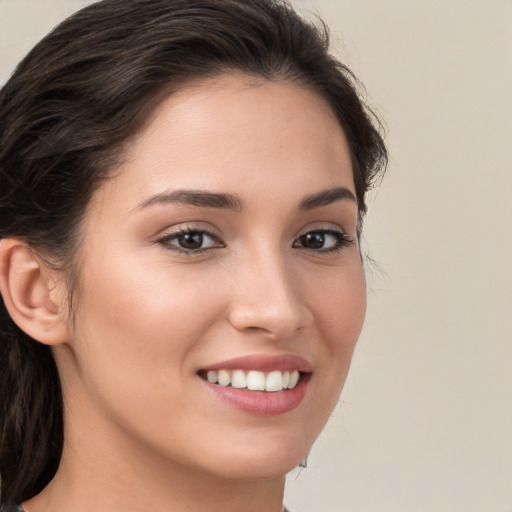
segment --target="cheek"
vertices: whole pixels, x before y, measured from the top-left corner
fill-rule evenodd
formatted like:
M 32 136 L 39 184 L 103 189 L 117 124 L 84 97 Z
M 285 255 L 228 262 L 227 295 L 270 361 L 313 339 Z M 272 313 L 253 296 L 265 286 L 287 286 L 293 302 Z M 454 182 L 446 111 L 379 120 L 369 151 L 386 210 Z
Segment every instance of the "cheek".
M 135 392 L 144 392 L 144 384 L 153 385 L 173 384 L 191 365 L 187 355 L 200 343 L 211 324 L 219 316 L 222 305 L 212 297 L 211 287 L 205 287 L 203 277 L 154 262 L 147 265 L 139 261 L 130 261 L 125 257 L 121 263 L 113 259 L 103 259 L 101 266 L 88 264 L 81 281 L 75 347 L 78 362 L 84 374 L 89 374 L 90 379 Z
M 80 310 L 89 324 L 102 324 L 100 329 L 106 329 L 123 334 L 128 333 L 129 338 L 137 338 L 142 332 L 155 333 L 168 344 L 171 339 L 179 341 L 194 326 L 198 327 L 205 318 L 194 314 L 199 310 L 206 312 L 210 309 L 206 306 L 211 303 L 204 277 L 198 273 L 188 272 L 159 261 L 147 261 L 125 257 L 103 262 L 98 266 L 89 265 L 87 269 L 96 268 L 97 272 L 86 271 L 81 289 Z M 151 337 L 142 335 L 141 343 L 147 345 Z M 196 321 L 186 321 L 192 318 Z
M 313 305 L 318 320 L 318 324 L 324 338 L 332 350 L 338 350 L 345 346 L 353 348 L 361 331 L 364 320 L 366 308 L 366 285 L 362 266 L 359 259 L 354 258 L 343 270 L 335 269 L 321 281 L 317 281 L 314 286 Z
M 336 398 L 341 390 L 350 366 L 352 355 L 364 322 L 366 307 L 366 285 L 363 270 L 359 258 L 355 259 L 341 271 L 333 271 L 329 277 L 321 282 L 317 282 L 311 295 L 317 326 L 324 348 L 320 371 L 329 376 L 329 384 Z
M 87 264 L 80 283 L 75 337 L 73 341 L 74 361 L 68 387 L 80 399 L 73 401 L 89 415 L 97 414 L 101 422 L 107 417 L 123 429 L 149 439 L 156 436 L 155 422 L 170 430 L 176 424 L 174 416 L 177 410 L 185 414 L 190 408 L 190 394 L 194 388 L 190 376 L 197 351 L 207 338 L 212 325 L 222 316 L 222 303 L 217 299 L 215 286 L 208 286 L 207 276 L 185 271 L 161 262 L 129 261 L 125 255 L 122 262 L 111 258 L 103 258 L 101 265 Z

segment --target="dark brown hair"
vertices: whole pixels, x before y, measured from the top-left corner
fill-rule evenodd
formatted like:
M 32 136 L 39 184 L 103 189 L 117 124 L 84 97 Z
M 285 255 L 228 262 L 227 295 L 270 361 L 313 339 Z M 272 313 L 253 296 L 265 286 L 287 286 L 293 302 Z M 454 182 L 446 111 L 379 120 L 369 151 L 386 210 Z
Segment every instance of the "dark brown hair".
M 386 166 L 387 153 L 375 119 L 358 94 L 357 82 L 349 70 L 329 54 L 327 27 L 303 20 L 285 0 L 104 0 L 88 6 L 59 25 L 26 56 L 0 92 L 0 238 L 20 237 L 67 273 L 80 240 L 79 226 L 92 193 L 115 165 L 128 138 L 136 132 L 162 98 L 188 83 L 225 73 L 237 72 L 272 80 L 296 81 L 325 98 L 345 131 L 352 156 L 356 194 L 361 218 L 366 211 L 365 194 Z M 58 466 L 63 445 L 63 405 L 57 369 L 50 350 L 21 331 L 10 318 L 4 304 L 0 300 L 0 473 L 3 479 L 3 502 L 20 502 L 38 493 L 52 478 Z

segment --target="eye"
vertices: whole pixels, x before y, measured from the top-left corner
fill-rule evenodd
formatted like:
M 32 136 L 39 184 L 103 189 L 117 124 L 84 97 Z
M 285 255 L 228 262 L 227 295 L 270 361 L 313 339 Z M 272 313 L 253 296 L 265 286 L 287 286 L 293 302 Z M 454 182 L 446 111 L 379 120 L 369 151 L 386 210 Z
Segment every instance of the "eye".
M 216 235 L 205 230 L 194 229 L 190 229 L 182 229 L 175 233 L 167 235 L 158 240 L 158 242 L 167 248 L 181 253 L 192 254 L 197 254 L 209 249 L 224 247 L 224 245 Z
M 320 252 L 329 252 L 338 251 L 345 247 L 352 245 L 354 240 L 344 232 L 331 229 L 326 230 L 322 229 L 310 231 L 302 235 L 294 242 L 293 247 L 300 247 Z

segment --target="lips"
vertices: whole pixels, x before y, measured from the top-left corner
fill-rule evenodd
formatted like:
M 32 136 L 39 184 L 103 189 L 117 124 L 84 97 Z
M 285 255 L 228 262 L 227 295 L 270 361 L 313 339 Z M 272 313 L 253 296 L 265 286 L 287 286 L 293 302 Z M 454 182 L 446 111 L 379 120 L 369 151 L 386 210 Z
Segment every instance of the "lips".
M 202 368 L 202 371 L 217 370 L 234 370 L 239 369 L 247 371 L 254 370 L 265 372 L 270 372 L 275 370 L 288 371 L 296 370 L 302 373 L 312 373 L 312 365 L 305 359 L 296 355 L 286 354 L 280 355 L 250 355 L 236 358 L 212 364 Z
M 311 376 L 312 366 L 306 359 L 293 355 L 280 355 L 276 356 L 258 355 L 253 355 L 233 359 L 213 364 L 200 370 L 198 374 L 204 384 L 215 396 L 242 411 L 256 415 L 271 415 L 284 414 L 299 406 L 306 394 L 307 386 Z

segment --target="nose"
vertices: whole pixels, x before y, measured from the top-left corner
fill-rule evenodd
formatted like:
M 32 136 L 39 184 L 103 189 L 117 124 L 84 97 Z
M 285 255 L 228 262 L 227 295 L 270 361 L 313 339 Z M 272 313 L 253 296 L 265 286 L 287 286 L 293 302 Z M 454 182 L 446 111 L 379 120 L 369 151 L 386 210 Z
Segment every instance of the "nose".
M 243 271 L 237 273 L 236 282 L 233 286 L 233 295 L 229 313 L 229 321 L 236 330 L 246 333 L 260 333 L 273 340 L 281 340 L 292 336 L 313 322 L 313 313 L 306 303 L 305 291 L 300 281 L 300 276 L 294 273 L 282 258 L 267 256 L 253 258 L 244 265 Z

